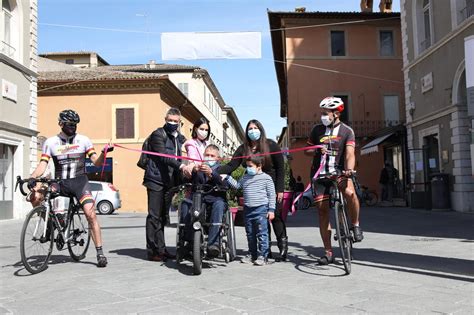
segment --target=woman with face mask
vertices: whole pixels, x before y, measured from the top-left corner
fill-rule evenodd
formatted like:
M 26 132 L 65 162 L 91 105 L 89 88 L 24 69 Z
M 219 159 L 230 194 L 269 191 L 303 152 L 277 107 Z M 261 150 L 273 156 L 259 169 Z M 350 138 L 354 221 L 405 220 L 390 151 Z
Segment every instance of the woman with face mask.
M 211 131 L 209 121 L 205 117 L 201 117 L 194 123 L 192 131 L 192 138 L 186 141 L 184 145 L 187 157 L 199 160 L 204 160 L 204 151 L 208 144 L 208 140 L 210 136 Z M 198 161 L 190 161 L 186 167 L 191 173 L 193 169 L 196 169 L 203 163 Z
M 250 120 L 246 127 L 246 138 L 244 144 L 238 147 L 233 156 L 235 157 L 252 155 L 253 154 L 261 154 L 280 151 L 281 149 L 278 144 L 274 141 L 266 138 L 265 131 L 262 124 L 257 120 Z M 265 155 L 263 159 L 262 171 L 270 175 L 274 183 L 277 196 L 277 200 L 280 205 L 283 199 L 284 183 L 284 160 L 283 156 L 280 152 L 279 154 Z M 276 208 L 275 217 L 271 222 L 276 236 L 280 255 L 274 258 L 278 261 L 285 261 L 287 257 L 288 247 L 288 239 L 286 229 L 286 225 L 282 218 L 279 207 Z M 246 159 L 232 159 L 228 164 L 222 165 L 219 169 L 219 174 L 230 174 L 241 165 L 246 168 Z M 269 258 L 272 258 L 271 251 L 271 247 L 269 253 Z

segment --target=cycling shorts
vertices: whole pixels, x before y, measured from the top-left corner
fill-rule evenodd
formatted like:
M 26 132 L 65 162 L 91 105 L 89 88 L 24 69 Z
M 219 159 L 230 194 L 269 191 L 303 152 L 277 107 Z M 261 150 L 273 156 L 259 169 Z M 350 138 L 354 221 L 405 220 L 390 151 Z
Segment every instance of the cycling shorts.
M 330 184 L 326 184 L 319 182 L 315 181 L 317 182 L 313 182 L 313 188 L 312 186 L 313 192 L 314 201 L 315 203 L 319 202 L 328 201 L 330 197 Z M 345 176 L 337 176 L 337 181 L 339 189 L 341 189 L 345 186 L 347 185 L 347 180 L 348 182 L 349 178 Z
M 75 197 L 79 202 L 83 206 L 89 203 L 94 203 L 94 200 L 92 196 L 91 191 L 90 185 L 88 179 L 86 175 L 82 175 L 77 177 L 68 179 L 63 179 L 59 184 L 59 192 L 61 196 L 70 197 Z

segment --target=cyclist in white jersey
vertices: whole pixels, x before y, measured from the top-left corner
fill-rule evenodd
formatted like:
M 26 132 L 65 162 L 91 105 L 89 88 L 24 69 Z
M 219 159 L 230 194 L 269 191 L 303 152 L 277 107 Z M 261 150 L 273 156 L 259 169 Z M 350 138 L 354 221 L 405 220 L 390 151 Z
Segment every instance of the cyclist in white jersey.
M 329 174 L 334 172 L 338 169 L 343 171 L 344 175 L 337 179 L 338 185 L 346 200 L 351 218 L 355 241 L 358 242 L 363 239 L 363 234 L 359 224 L 359 203 L 352 180 L 349 177 L 353 172 L 355 165 L 355 136 L 353 130 L 347 125 L 340 121 L 340 115 L 344 109 L 344 105 L 341 99 L 336 97 L 327 97 L 321 101 L 320 105 L 321 119 L 322 125 L 318 125 L 314 126 L 308 140 L 308 145 L 322 145 L 325 147 L 320 150 L 306 150 L 305 154 L 313 156 L 313 161 L 311 171 L 311 179 L 320 167 L 322 155 L 327 152 L 325 164 L 319 175 Z M 334 262 L 334 258 L 331 243 L 331 228 L 329 220 L 329 187 L 322 185 L 315 185 L 314 189 L 315 201 L 319 216 L 320 232 L 323 242 L 325 250 L 325 255 L 318 259 L 318 263 L 322 265 L 326 265 Z
M 96 152 L 92 144 L 88 137 L 76 133 L 77 125 L 80 121 L 79 115 L 74 111 L 69 109 L 60 112 L 58 120 L 61 132 L 57 135 L 47 139 L 43 146 L 43 150 L 40 162 L 32 174 L 27 186 L 34 190 L 36 186 L 35 179 L 41 176 L 45 171 L 51 158 L 55 167 L 55 178 L 61 179 L 58 189 L 62 196 L 71 197 L 75 197 L 81 205 L 87 218 L 92 233 L 91 234 L 97 250 L 97 267 L 105 267 L 107 264 L 107 259 L 103 253 L 100 226 L 97 219 L 90 187 L 85 168 L 85 163 L 86 155 L 97 166 L 102 166 L 104 158 L 104 149 L 99 156 Z M 42 198 L 38 195 L 42 192 L 37 191 L 31 201 L 34 205 Z M 109 147 L 106 151 L 112 151 L 114 147 Z

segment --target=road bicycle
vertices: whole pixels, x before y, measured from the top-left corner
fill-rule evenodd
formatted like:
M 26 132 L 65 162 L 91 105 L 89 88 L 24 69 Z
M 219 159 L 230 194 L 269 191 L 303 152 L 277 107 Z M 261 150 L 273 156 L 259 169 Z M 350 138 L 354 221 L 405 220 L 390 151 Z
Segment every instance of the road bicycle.
M 313 185 L 317 184 L 329 187 L 329 207 L 334 211 L 335 231 L 334 239 L 338 241 L 340 254 L 346 274 L 351 274 L 352 248 L 354 240 L 353 233 L 349 225 L 348 215 L 346 202 L 343 195 L 338 186 L 337 179 L 342 175 L 342 171 L 338 170 L 335 172 L 320 176 L 313 180 Z M 316 191 L 313 186 L 313 192 Z
M 30 273 L 35 274 L 43 271 L 47 269 L 50 257 L 52 253 L 54 243 L 58 251 L 65 250 L 66 245 L 71 258 L 75 261 L 79 261 L 85 258 L 90 243 L 91 235 L 88 222 L 80 205 L 73 196 L 70 199 L 69 206 L 64 218 L 60 218 L 60 214 L 56 214 L 52 203 L 53 199 L 60 195 L 54 187 L 59 187 L 60 179 L 37 179 L 36 181 L 42 184 L 45 192 L 44 199 L 40 205 L 32 209 L 28 214 L 24 222 L 21 233 L 20 247 L 21 259 L 24 266 Z M 28 179 L 22 179 L 18 175 L 15 190 L 19 187 L 21 192 L 24 196 L 28 195 L 23 188 L 23 185 L 28 182 Z

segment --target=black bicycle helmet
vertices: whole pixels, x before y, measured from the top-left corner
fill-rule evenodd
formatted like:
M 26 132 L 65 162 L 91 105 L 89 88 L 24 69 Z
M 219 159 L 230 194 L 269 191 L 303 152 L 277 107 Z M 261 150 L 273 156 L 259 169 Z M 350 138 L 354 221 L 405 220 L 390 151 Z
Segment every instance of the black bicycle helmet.
M 64 110 L 59 113 L 58 121 L 62 123 L 72 123 L 77 124 L 80 122 L 80 118 L 78 114 L 78 113 L 73 110 L 69 109 L 65 110 Z

